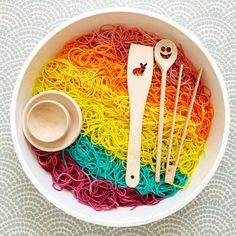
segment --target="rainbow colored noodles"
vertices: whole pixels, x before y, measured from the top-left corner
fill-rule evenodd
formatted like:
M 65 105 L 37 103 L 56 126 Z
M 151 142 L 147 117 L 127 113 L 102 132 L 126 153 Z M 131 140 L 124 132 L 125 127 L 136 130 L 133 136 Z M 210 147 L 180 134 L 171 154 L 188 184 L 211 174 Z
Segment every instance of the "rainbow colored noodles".
M 150 33 L 137 28 L 129 28 L 119 25 L 105 25 L 94 31 L 79 37 L 67 43 L 57 56 L 44 65 L 40 74 L 36 79 L 33 91 L 33 95 L 46 90 L 56 90 L 64 92 L 74 98 L 81 108 L 84 120 L 82 131 L 80 136 L 76 142 L 65 150 L 66 155 L 73 159 L 82 168 L 81 173 L 87 173 L 90 179 L 98 180 L 106 186 L 108 182 L 115 185 L 117 189 L 128 189 L 124 180 L 128 145 L 129 123 L 129 102 L 127 88 L 127 60 L 129 48 L 131 43 L 153 46 L 161 39 L 156 34 Z M 174 185 L 165 184 L 163 173 L 161 184 L 157 184 L 154 180 L 155 160 L 157 145 L 158 118 L 160 94 L 161 72 L 155 63 L 152 83 L 145 110 L 143 125 L 142 140 L 141 171 L 142 177 L 139 186 L 135 189 L 137 196 L 148 196 L 155 193 L 159 203 L 160 198 L 170 197 L 187 184 L 187 180 L 191 177 L 200 159 L 200 155 L 204 150 L 204 145 L 207 138 L 214 113 L 210 100 L 211 95 L 210 91 L 201 80 L 197 95 L 178 167 Z M 196 81 L 196 70 L 193 65 L 184 54 L 182 47 L 178 45 L 178 56 L 176 61 L 169 71 L 167 76 L 164 129 L 161 172 L 165 172 L 165 167 L 172 119 L 180 64 L 184 65 L 174 136 L 171 158 L 171 163 L 175 160 L 191 98 L 191 94 Z M 118 201 L 110 207 L 93 204 L 93 194 L 86 192 L 86 202 L 80 199 L 85 199 L 85 195 L 79 195 L 79 191 L 76 191 L 76 198 L 97 210 L 104 210 L 120 206 L 129 206 Z M 52 175 L 55 183 L 59 184 L 60 172 L 57 168 L 58 177 L 50 168 L 46 168 Z M 152 204 L 147 200 L 132 205 Z M 38 158 L 38 154 L 46 156 L 42 152 L 36 151 Z M 54 154 L 47 154 L 51 159 Z M 39 161 L 42 166 L 46 164 Z M 71 177 L 70 181 L 76 181 Z M 59 154 L 63 157 L 64 152 Z

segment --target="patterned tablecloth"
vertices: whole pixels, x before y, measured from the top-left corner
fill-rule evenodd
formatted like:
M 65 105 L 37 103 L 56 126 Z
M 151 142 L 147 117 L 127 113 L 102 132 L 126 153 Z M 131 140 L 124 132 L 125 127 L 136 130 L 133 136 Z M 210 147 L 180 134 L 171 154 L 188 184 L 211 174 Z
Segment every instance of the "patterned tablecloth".
M 236 236 L 236 120 L 236 0 L 190 0 L 146 0 L 61 0 L 0 0 L 0 139 L 0 235 L 41 235 L 45 236 L 62 235 L 140 235 L 144 236 L 155 235 L 209 235 Z M 175 214 L 158 222 L 143 226 L 132 228 L 118 228 L 97 226 L 76 219 L 59 210 L 46 200 L 34 187 L 23 172 L 14 150 L 10 132 L 9 114 L 12 91 L 18 74 L 25 60 L 37 43 L 50 31 L 64 21 L 79 14 L 90 10 L 115 6 L 122 6 L 139 8 L 153 11 L 173 19 L 193 32 L 208 49 L 216 61 L 223 75 L 229 95 L 231 114 L 230 136 L 224 157 L 213 179 L 199 196 L 184 208 Z

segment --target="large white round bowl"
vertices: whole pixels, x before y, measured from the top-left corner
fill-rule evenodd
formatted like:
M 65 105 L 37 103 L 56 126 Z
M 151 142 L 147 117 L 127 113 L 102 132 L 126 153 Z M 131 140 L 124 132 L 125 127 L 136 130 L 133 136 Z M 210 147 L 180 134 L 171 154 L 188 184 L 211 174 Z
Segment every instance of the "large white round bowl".
M 222 158 L 227 141 L 229 126 L 229 108 L 227 95 L 224 83 L 220 72 L 212 58 L 196 37 L 188 31 L 170 20 L 153 13 L 136 9 L 119 8 L 94 11 L 83 14 L 61 25 L 44 38 L 34 50 L 26 61 L 17 80 L 12 99 L 11 114 L 11 128 L 14 145 L 21 164 L 28 177 L 41 194 L 52 203 L 65 212 L 79 219 L 97 224 L 108 226 L 134 226 L 154 222 L 172 214 L 186 205 L 200 193 L 210 180 L 214 174 Z M 22 113 L 26 102 L 30 99 L 35 77 L 39 72 L 45 62 L 49 59 L 54 57 L 57 52 L 61 49 L 66 41 L 76 36 L 90 31 L 104 24 L 123 24 L 129 26 L 141 27 L 147 30 L 182 44 L 187 56 L 189 57 L 197 68 L 203 67 L 204 71 L 203 76 L 204 82 L 208 85 L 212 92 L 212 100 L 215 110 L 215 115 L 212 124 L 209 137 L 206 144 L 207 154 L 207 158 L 202 158 L 192 178 L 190 187 L 177 193 L 175 196 L 165 200 L 154 206 L 141 206 L 131 211 L 130 208 L 120 208 L 110 211 L 104 211 L 98 212 L 87 206 L 78 203 L 71 193 L 66 191 L 57 192 L 52 186 L 51 176 L 39 165 L 24 136 L 22 130 Z

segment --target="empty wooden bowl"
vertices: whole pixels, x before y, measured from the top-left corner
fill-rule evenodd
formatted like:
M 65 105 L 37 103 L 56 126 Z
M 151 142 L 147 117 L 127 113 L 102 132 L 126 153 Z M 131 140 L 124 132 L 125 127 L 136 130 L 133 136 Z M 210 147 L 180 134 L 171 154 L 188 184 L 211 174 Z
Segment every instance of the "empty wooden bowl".
M 48 151 L 58 151 L 63 149 L 67 147 L 73 143 L 76 139 L 81 131 L 82 123 L 82 115 L 81 110 L 77 103 L 71 97 L 64 93 L 52 90 L 40 93 L 30 99 L 26 105 L 23 112 L 23 131 L 25 136 L 30 143 L 35 147 L 41 150 Z
M 52 100 L 47 100 L 36 103 L 34 106 L 32 106 L 27 115 L 27 124 L 30 134 L 37 139 L 44 142 L 53 142 L 61 138 L 65 135 L 68 130 L 70 123 L 70 116 L 67 110 L 64 106 L 57 102 Z

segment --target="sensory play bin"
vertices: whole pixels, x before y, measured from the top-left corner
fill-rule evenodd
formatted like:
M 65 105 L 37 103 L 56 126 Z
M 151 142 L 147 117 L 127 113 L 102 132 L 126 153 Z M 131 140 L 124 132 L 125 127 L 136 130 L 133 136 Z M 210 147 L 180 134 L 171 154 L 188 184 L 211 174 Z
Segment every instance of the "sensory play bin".
M 138 186 L 134 188 L 127 187 L 125 180 L 128 146 L 130 113 L 127 83 L 127 64 L 129 50 L 131 43 L 154 47 L 163 37 L 139 28 L 129 28 L 123 25 L 104 25 L 91 32 L 77 37 L 66 43 L 53 59 L 46 61 L 39 75 L 36 77 L 32 94 L 33 96 L 42 92 L 50 90 L 55 90 L 65 93 L 75 100 L 81 109 L 83 118 L 82 128 L 80 134 L 74 143 L 61 151 L 51 152 L 42 151 L 32 146 L 40 166 L 52 175 L 52 185 L 59 193 L 63 190 L 71 191 L 75 198 L 81 203 L 89 206 L 96 210 L 109 210 L 119 207 L 135 207 L 143 205 L 154 205 L 182 191 L 191 184 L 191 178 L 201 158 L 208 158 L 204 147 L 207 139 L 214 114 L 214 110 L 210 101 L 211 95 L 210 89 L 200 80 L 195 101 L 174 180 L 173 185 L 165 182 L 165 173 L 170 136 L 180 65 L 183 64 L 183 71 L 176 117 L 170 161 L 175 161 L 190 103 L 193 90 L 195 86 L 197 77 L 197 70 L 194 65 L 186 56 L 181 42 L 177 42 L 178 55 L 176 60 L 167 73 L 165 100 L 164 125 L 162 142 L 161 169 L 161 178 L 159 182 L 155 182 L 155 171 L 157 147 L 159 109 L 160 105 L 161 71 L 155 61 L 154 65 L 153 76 L 146 104 L 143 121 L 142 132 L 140 179 Z

